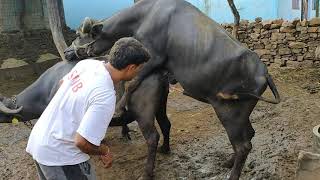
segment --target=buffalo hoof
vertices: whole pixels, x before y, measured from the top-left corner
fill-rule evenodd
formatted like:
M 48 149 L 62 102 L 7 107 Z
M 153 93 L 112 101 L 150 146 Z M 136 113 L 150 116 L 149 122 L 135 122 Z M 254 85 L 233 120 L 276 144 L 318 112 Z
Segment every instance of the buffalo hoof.
M 114 117 L 123 117 L 126 111 L 126 109 L 120 105 L 118 104 L 116 107 L 114 115 Z
M 122 135 L 121 139 L 125 142 L 130 142 L 131 141 L 131 137 L 129 133 L 125 133 L 127 134 L 122 134 Z
M 149 175 L 145 174 L 139 178 L 137 179 L 140 180 L 153 180 L 154 178 L 154 176 L 153 175 Z
M 131 137 L 129 133 L 131 131 L 126 124 L 125 126 L 123 126 L 122 130 L 121 134 L 122 132 L 122 137 L 128 141 L 132 140 L 131 139 Z
M 126 142 L 132 141 L 131 140 L 131 136 L 129 134 L 129 133 L 125 135 L 122 135 L 122 139 Z
M 222 167 L 231 169 L 233 167 L 235 159 L 235 158 L 233 154 L 232 157 L 228 160 L 222 164 Z
M 0 101 L 3 101 L 5 97 L 0 93 Z
M 164 154 L 170 154 L 171 152 L 170 147 L 169 147 L 162 146 L 158 148 L 158 152 Z

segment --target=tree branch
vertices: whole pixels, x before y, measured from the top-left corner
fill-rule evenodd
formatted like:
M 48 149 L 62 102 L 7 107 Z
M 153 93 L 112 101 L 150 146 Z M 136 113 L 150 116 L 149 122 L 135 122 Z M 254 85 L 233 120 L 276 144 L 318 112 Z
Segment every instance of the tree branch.
M 235 5 L 234 4 L 233 0 L 228 0 L 228 3 L 231 9 L 234 16 L 234 25 L 232 35 L 236 38 L 238 38 L 238 33 L 237 33 L 238 31 L 240 19 L 240 16 L 238 11 Z
M 59 11 L 62 10 L 62 9 L 60 0 L 45 0 L 47 1 L 48 15 L 50 27 L 52 34 L 53 39 L 57 49 L 60 55 L 63 60 L 66 60 L 64 55 L 64 51 L 67 47 L 62 31 L 62 30 L 65 26 L 64 19 L 62 20 L 61 14 L 62 15 L 64 14 Z

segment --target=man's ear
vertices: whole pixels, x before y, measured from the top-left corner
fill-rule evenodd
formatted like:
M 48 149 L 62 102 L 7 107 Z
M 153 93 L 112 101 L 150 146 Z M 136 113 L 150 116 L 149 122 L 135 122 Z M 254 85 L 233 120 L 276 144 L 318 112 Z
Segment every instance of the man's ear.
M 127 72 L 132 68 L 130 67 L 132 66 L 128 65 L 125 67 L 120 71 Z
M 94 37 L 102 33 L 103 25 L 102 23 L 97 23 L 99 24 L 94 24 L 91 30 L 90 34 Z
M 129 66 L 128 64 L 129 70 L 135 70 L 138 66 L 135 64 L 130 64 Z

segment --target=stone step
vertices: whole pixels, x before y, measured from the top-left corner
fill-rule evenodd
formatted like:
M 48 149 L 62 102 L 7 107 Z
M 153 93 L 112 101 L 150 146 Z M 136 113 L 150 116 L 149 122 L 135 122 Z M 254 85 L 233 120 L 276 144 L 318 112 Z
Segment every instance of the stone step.
M 45 54 L 43 54 L 38 57 L 40 58 L 36 60 L 35 63 L 27 64 L 24 60 L 11 58 L 1 61 L 3 62 L 0 66 L 0 80 L 12 80 L 24 78 L 28 76 L 40 75 L 42 73 L 47 69 L 49 68 L 61 60 L 59 57 L 49 53 Z
M 8 58 L 10 59 L 2 60 L 2 62 L 3 62 L 0 67 L 0 70 L 4 69 L 15 68 L 30 65 L 24 61 L 24 60 L 12 58 Z M 48 61 L 55 60 L 59 59 L 59 57 L 50 53 L 45 53 L 47 54 L 41 54 L 39 58 L 34 62 L 38 64 L 40 63 Z
M 296 175 L 296 179 L 299 180 L 320 180 L 320 154 L 317 154 L 309 152 L 304 151 L 300 151 L 299 153 L 298 160 L 298 166 Z
M 320 154 L 320 124 L 316 126 L 313 128 L 313 143 L 314 141 L 313 146 L 313 147 L 315 151 L 315 152 Z

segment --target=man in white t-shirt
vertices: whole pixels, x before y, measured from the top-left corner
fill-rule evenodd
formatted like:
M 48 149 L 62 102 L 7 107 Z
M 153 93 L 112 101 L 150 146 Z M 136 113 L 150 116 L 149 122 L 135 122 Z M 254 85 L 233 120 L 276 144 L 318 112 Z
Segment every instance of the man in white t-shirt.
M 105 62 L 94 60 L 81 60 L 62 80 L 59 89 L 33 128 L 28 141 L 26 151 L 31 154 L 36 164 L 39 177 L 42 180 L 66 180 L 95 179 L 95 173 L 89 161 L 89 155 L 99 155 L 106 168 L 111 166 L 112 161 L 112 157 L 108 147 L 101 143 L 104 137 L 115 110 L 116 97 L 114 87 L 115 84 L 122 80 L 131 80 L 139 72 L 143 65 L 150 57 L 148 52 L 141 43 L 133 38 L 123 38 L 115 43 L 110 52 L 109 57 L 109 62 Z

